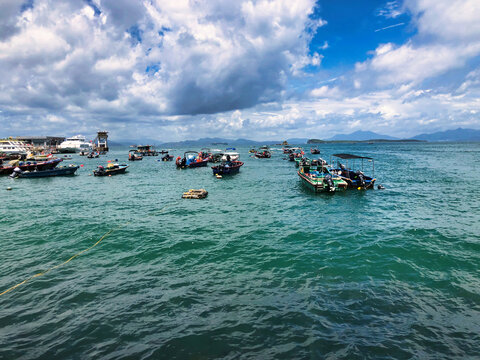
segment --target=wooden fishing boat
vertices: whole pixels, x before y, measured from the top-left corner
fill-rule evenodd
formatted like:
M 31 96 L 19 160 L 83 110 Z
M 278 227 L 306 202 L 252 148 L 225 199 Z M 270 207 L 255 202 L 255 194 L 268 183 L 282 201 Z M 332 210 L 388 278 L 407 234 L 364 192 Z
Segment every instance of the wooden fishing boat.
M 307 162 L 301 165 L 297 173 L 304 183 L 310 188 L 317 192 L 333 193 L 337 191 L 342 191 L 347 189 L 348 184 L 338 176 L 332 175 L 329 171 L 327 167 L 323 166 L 312 166 Z
M 340 154 L 334 154 L 333 156 L 346 161 L 346 165 L 341 164 L 338 160 L 336 166 L 332 166 L 330 170 L 331 173 L 339 176 L 347 183 L 349 188 L 362 189 L 373 189 L 376 179 L 372 176 L 374 176 L 374 162 L 373 158 L 369 157 L 355 155 L 351 154 L 342 153 Z M 364 160 L 372 164 L 372 175 L 371 177 L 364 174 Z M 355 166 L 355 161 L 361 161 L 361 165 L 359 168 Z
M 122 164 L 122 165 L 109 163 L 106 169 L 102 166 L 98 166 L 98 168 L 97 169 L 93 171 L 94 176 L 108 176 L 120 174 L 125 173 L 127 168 L 128 168 L 128 165 Z
M 156 150 L 155 149 L 153 145 L 138 145 L 136 152 L 141 155 L 144 156 L 158 156 L 159 154 L 160 153 Z
M 37 178 L 44 177 L 65 176 L 74 175 L 77 170 L 79 166 L 70 165 L 72 166 L 63 166 L 51 169 L 46 170 L 34 171 L 30 171 L 18 172 L 14 171 L 10 176 L 12 177 L 25 178 Z
M 176 160 L 176 164 L 177 168 L 187 168 L 206 167 L 208 164 L 209 159 L 207 158 L 202 158 L 198 152 L 194 151 L 188 151 L 184 153 L 184 157 L 182 159 L 179 155 Z
M 240 167 L 244 165 L 244 163 L 240 161 L 232 161 L 230 162 L 224 162 L 216 166 L 212 166 L 213 174 L 216 175 L 228 175 L 238 173 L 240 169 Z
M 266 150 L 262 150 L 264 151 L 258 151 L 254 154 L 256 158 L 271 158 L 271 154 L 270 151 Z
M 50 160 L 38 162 L 34 161 L 30 162 L 22 162 L 18 160 L 13 160 L 6 164 L 0 165 L 0 175 L 10 175 L 14 170 L 17 166 L 21 171 L 34 171 L 35 169 L 38 171 L 52 169 L 56 167 L 63 159 L 54 158 Z

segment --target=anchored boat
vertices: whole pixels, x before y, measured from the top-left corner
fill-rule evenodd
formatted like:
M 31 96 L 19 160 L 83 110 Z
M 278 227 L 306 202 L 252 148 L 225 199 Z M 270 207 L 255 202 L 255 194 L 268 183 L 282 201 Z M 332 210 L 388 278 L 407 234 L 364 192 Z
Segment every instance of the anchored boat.
M 8 164 L 4 165 L 0 165 L 0 175 L 10 175 L 14 170 L 17 166 L 21 171 L 34 171 L 35 169 L 38 171 L 44 170 L 51 169 L 55 168 L 62 160 L 62 159 L 53 158 L 53 159 L 46 161 L 41 161 L 39 162 L 35 161 L 29 162 L 31 161 L 24 162 L 17 160 L 11 160 Z
M 376 180 L 373 176 L 374 176 L 374 162 L 373 158 L 369 157 L 355 155 L 351 154 L 342 153 L 338 154 L 334 154 L 333 156 L 346 161 L 346 165 L 342 164 L 337 160 L 337 165 L 332 167 L 330 171 L 334 174 L 338 175 L 347 183 L 349 188 L 362 189 L 373 189 Z M 364 167 L 364 160 L 372 164 L 372 177 L 365 175 L 363 171 Z M 359 160 L 362 162 L 360 168 L 356 167 L 354 163 Z
M 228 161 L 212 167 L 213 173 L 215 175 L 227 175 L 234 174 L 239 172 L 240 168 L 244 163 L 240 161 Z
M 184 157 L 182 159 L 179 155 L 176 160 L 176 164 L 177 168 L 187 168 L 206 167 L 208 164 L 209 159 L 207 158 L 203 158 L 201 157 L 199 152 L 193 151 L 188 151 L 184 153 Z
M 297 173 L 304 183 L 316 192 L 320 192 L 333 193 L 336 191 L 342 191 L 347 189 L 348 184 L 338 176 L 334 175 L 329 172 L 328 168 L 322 165 L 312 166 L 309 161 L 305 161 L 301 163 L 300 168 Z
M 52 169 L 36 171 L 37 170 L 31 171 L 15 171 L 10 175 L 11 177 L 26 178 L 54 177 L 55 176 L 65 176 L 74 175 L 79 166 L 71 165 L 69 166 L 65 166 L 59 167 Z
M 97 169 L 93 171 L 94 176 L 108 176 L 120 174 L 125 173 L 127 168 L 128 168 L 128 165 L 123 164 L 121 165 L 117 164 L 109 163 L 105 169 L 103 166 L 98 166 L 98 168 Z

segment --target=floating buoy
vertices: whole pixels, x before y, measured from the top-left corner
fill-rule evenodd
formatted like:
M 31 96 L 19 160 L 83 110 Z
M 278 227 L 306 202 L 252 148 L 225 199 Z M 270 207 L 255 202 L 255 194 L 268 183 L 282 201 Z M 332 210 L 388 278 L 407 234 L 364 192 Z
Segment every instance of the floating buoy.
M 216 174 L 216 178 L 219 179 L 223 178 L 222 177 L 220 174 Z
M 7 190 L 12 190 L 12 187 L 7 187 L 6 191 Z
M 184 193 L 183 192 L 182 198 L 189 199 L 201 199 L 205 198 L 208 194 L 208 192 L 204 189 L 190 189 L 190 190 Z
M 385 187 L 381 185 L 378 185 L 377 187 L 379 190 L 384 189 L 385 189 Z
M 357 190 L 361 190 L 363 188 L 359 187 L 358 186 Z

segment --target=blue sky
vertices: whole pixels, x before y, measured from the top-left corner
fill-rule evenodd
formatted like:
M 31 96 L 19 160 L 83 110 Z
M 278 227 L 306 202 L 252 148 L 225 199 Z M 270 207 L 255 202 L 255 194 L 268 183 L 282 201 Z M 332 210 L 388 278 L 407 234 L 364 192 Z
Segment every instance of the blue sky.
M 461 127 L 480 128 L 478 117 L 480 102 L 480 2 L 476 0 L 396 0 L 392 1 L 354 0 L 240 0 L 235 2 L 215 0 L 150 0 L 138 2 L 129 0 L 31 0 L 27 1 L 3 0 L 0 7 L 0 136 L 92 134 L 99 129 L 108 129 L 114 138 L 170 141 L 203 137 L 251 138 L 256 140 L 301 137 L 327 138 L 339 133 L 367 130 L 398 137 L 409 137 L 417 134 Z

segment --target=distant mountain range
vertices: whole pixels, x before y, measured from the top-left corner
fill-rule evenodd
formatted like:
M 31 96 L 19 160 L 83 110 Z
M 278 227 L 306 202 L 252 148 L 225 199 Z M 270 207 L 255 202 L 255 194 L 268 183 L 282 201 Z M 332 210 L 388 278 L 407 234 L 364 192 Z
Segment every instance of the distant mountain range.
M 421 134 L 408 139 L 401 139 L 387 135 L 380 134 L 370 131 L 358 131 L 348 134 L 338 134 L 330 138 L 324 140 L 301 138 L 292 138 L 285 140 L 290 144 L 299 145 L 309 143 L 356 141 L 371 141 L 375 142 L 390 141 L 394 142 L 409 141 L 428 141 L 432 142 L 439 141 L 450 141 L 454 142 L 471 141 L 480 141 L 480 130 L 457 128 L 459 129 L 436 132 L 429 134 Z M 213 147 L 217 146 L 221 148 L 228 146 L 255 146 L 281 144 L 284 140 L 266 141 L 256 141 L 243 138 L 231 139 L 214 137 L 210 138 L 203 138 L 196 140 L 186 140 L 182 141 L 161 143 L 157 140 L 151 139 L 140 139 L 134 140 L 118 139 L 114 142 L 110 142 L 112 146 L 120 145 L 147 144 L 151 144 L 166 148 L 181 147 L 185 148 L 188 147 Z
M 433 133 L 429 134 L 421 134 L 414 137 L 411 139 L 431 141 L 433 142 L 436 141 L 453 141 L 451 142 L 460 141 L 480 141 L 480 130 L 457 128 L 458 129 L 438 132 Z
M 387 135 L 382 135 L 374 132 L 368 131 L 357 131 L 350 134 L 338 134 L 326 140 L 329 141 L 366 141 L 376 139 L 376 140 L 380 139 L 385 140 L 399 140 L 399 138 L 392 137 Z

